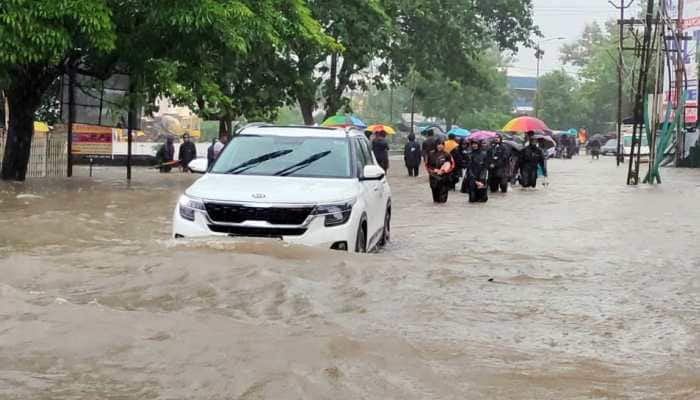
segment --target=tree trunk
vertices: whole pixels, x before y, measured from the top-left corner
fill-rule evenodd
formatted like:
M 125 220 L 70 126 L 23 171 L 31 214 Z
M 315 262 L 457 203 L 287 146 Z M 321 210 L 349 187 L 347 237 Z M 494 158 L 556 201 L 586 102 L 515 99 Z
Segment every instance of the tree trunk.
M 313 112 L 315 107 L 315 103 L 314 99 L 302 99 L 298 99 L 298 100 L 302 115 L 304 120 L 304 124 L 310 126 L 316 124 L 313 116 Z
M 231 131 L 231 125 L 232 125 L 231 121 L 228 116 L 229 115 L 226 115 L 219 119 L 219 138 L 221 138 L 225 136 L 230 137 L 232 132 Z
M 330 74 L 329 79 L 327 83 L 325 109 L 325 115 L 324 119 L 328 118 L 335 115 L 339 109 L 339 98 L 336 96 L 337 90 L 338 62 L 338 57 L 337 53 L 333 53 L 331 57 Z
M 33 134 L 34 114 L 36 107 L 32 107 L 32 104 L 38 104 L 39 100 L 35 102 L 28 98 L 20 96 L 14 93 L 10 93 L 8 98 L 9 108 L 9 122 L 7 138 L 2 167 L 2 180 L 8 180 L 25 181 L 30 155 L 31 142 Z
M 31 142 L 34 130 L 34 116 L 41 103 L 43 95 L 55 79 L 60 76 L 59 68 L 42 65 L 28 65 L 11 72 L 12 80 L 6 92 L 8 107 L 8 115 L 7 138 L 0 177 L 4 180 L 25 181 L 30 157 Z

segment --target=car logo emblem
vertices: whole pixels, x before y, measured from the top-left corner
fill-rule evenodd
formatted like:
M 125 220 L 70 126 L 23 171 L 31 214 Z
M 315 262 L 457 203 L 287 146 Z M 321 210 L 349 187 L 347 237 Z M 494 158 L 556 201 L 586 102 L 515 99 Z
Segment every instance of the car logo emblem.
M 252 197 L 256 199 L 261 199 L 266 198 L 266 195 L 265 194 L 257 193 L 255 194 L 253 194 Z

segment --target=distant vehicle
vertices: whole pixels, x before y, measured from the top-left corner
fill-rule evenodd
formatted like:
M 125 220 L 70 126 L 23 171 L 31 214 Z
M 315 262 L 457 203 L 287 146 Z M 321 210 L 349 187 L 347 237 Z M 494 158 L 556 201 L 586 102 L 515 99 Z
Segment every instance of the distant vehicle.
M 618 143 L 617 139 L 609 139 L 601 148 L 601 155 L 605 156 L 608 155 L 616 155 L 618 150 Z
M 629 156 L 631 154 L 632 140 L 632 135 L 624 135 L 623 138 L 623 151 L 625 156 Z M 649 156 L 650 152 L 649 144 L 646 135 L 641 135 L 641 147 L 639 151 L 642 156 Z
M 391 191 L 382 168 L 376 162 L 369 142 L 362 131 L 328 128 L 265 126 L 251 126 L 243 129 L 226 146 L 215 163 L 207 171 L 206 160 L 196 160 L 188 166 L 196 172 L 207 172 L 184 192 L 175 208 L 173 218 L 173 234 L 174 238 L 217 236 L 233 236 L 278 238 L 292 243 L 347 251 L 366 252 L 382 246 L 390 240 L 391 206 Z

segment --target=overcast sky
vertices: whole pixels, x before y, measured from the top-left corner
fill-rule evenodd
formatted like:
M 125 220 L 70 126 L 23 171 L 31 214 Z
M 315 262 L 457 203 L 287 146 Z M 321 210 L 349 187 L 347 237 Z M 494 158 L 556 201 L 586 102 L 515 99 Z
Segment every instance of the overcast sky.
M 586 24 L 596 21 L 602 23 L 609 19 L 619 19 L 619 11 L 611 6 L 607 0 L 534 0 L 534 18 L 544 37 L 541 41 L 541 47 L 545 52 L 541 65 L 541 74 L 561 68 L 559 49 L 562 44 L 575 41 L 581 34 Z M 536 76 L 536 60 L 533 49 L 522 48 L 516 56 L 509 74 L 517 76 Z M 556 38 L 564 36 L 565 40 L 553 40 L 547 41 L 548 38 Z M 620 0 L 614 0 L 617 4 Z

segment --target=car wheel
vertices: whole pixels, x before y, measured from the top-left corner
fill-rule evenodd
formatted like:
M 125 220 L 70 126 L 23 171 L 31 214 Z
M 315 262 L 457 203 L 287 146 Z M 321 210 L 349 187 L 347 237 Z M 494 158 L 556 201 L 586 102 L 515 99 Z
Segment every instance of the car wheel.
M 356 240 L 355 253 L 367 253 L 367 234 L 366 229 L 363 223 L 361 223 L 358 229 Z
M 389 207 L 386 211 L 382 236 L 379 242 L 379 246 L 382 247 L 389 243 L 391 238 L 391 210 Z

